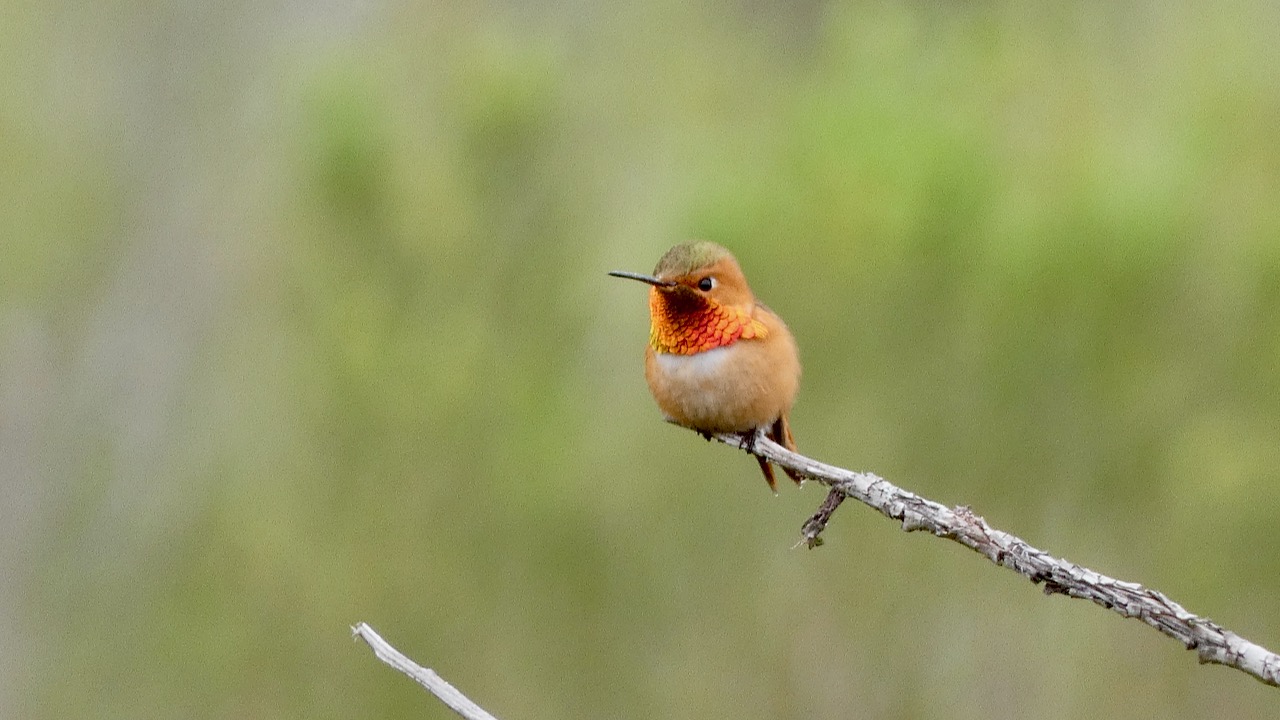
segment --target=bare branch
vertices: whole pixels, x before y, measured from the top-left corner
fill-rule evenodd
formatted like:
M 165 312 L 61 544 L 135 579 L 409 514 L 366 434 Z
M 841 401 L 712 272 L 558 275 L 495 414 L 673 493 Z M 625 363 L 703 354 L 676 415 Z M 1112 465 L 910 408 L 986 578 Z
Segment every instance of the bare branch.
M 1241 670 L 1270 685 L 1280 687 L 1280 657 L 1207 619 L 1190 613 L 1163 594 L 1134 583 L 1121 581 L 1052 556 L 1011 534 L 993 528 L 967 507 L 950 508 L 902 489 L 871 473 L 859 473 L 828 465 L 786 449 L 760 434 L 750 449 L 748 440 L 739 434 L 714 435 L 719 442 L 739 448 L 797 472 L 831 489 L 820 510 L 803 525 L 801 542 L 813 548 L 839 502 L 833 495 L 857 499 L 888 517 L 900 521 L 905 532 L 925 530 L 976 551 L 998 565 L 1014 570 L 1037 584 L 1043 583 L 1045 594 L 1059 593 L 1072 597 L 1086 599 L 1129 618 L 1137 618 L 1197 652 L 1201 663 L 1221 664 Z
M 351 628 L 354 636 L 358 636 L 368 644 L 380 660 L 405 674 L 423 686 L 459 715 L 468 720 L 497 720 L 496 718 L 477 705 L 429 668 L 421 667 L 385 641 L 368 625 L 362 622 Z

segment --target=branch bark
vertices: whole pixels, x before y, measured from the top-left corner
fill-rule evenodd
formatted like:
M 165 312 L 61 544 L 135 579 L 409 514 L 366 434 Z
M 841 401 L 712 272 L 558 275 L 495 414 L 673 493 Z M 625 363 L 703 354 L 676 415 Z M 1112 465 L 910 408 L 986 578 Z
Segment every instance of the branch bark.
M 965 506 L 950 508 L 902 489 L 873 474 L 856 472 L 823 463 L 788 450 L 760 434 L 752 442 L 741 434 L 716 434 L 715 439 L 797 472 L 828 487 L 830 492 L 817 513 L 803 524 L 801 542 L 812 548 L 822 543 L 820 535 L 843 498 L 853 498 L 900 522 L 904 531 L 926 531 L 972 549 L 998 565 L 1012 570 L 1043 586 L 1045 594 L 1060 594 L 1090 600 L 1123 616 L 1138 619 L 1197 652 L 1200 662 L 1224 665 L 1246 672 L 1268 685 L 1280 686 L 1280 656 L 1239 636 L 1208 619 L 1191 613 L 1162 593 L 1128 582 L 1120 581 L 1062 559 L 1055 558 L 1007 532 L 997 530 Z
M 410 677 L 424 687 L 459 715 L 468 720 L 497 720 L 495 717 L 473 702 L 432 670 L 418 665 L 384 640 L 367 624 L 361 622 L 352 627 L 352 635 L 364 640 L 380 660 Z

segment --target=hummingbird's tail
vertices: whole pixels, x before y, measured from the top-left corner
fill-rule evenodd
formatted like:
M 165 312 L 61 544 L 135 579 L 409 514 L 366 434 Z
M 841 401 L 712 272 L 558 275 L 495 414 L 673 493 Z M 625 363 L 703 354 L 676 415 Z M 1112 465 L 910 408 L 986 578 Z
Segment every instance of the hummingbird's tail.
M 756 456 L 758 463 L 766 481 L 774 494 L 777 494 L 776 482 L 772 467 L 768 461 L 762 457 Z
M 766 437 L 792 451 L 796 451 L 796 444 L 790 429 L 788 417 L 784 414 L 778 418 L 766 432 Z M 777 492 L 775 476 L 771 464 L 762 457 L 757 456 L 757 460 L 767 483 L 772 491 Z M 803 476 L 793 470 L 783 467 L 784 472 L 798 485 L 802 483 Z
M 791 451 L 796 453 L 797 447 L 790 428 L 788 414 L 783 414 L 774 424 L 772 428 L 772 433 L 774 441 Z M 798 485 L 800 485 L 804 477 L 795 471 L 788 468 L 783 468 L 785 473 Z

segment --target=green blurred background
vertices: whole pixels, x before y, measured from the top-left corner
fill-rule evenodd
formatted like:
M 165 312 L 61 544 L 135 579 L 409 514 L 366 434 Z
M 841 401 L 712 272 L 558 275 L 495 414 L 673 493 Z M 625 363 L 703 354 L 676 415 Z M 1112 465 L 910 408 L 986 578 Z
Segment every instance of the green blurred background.
M 1262 645 L 1280 649 L 1280 66 L 1280 5 L 1253 0 L 1198 7 L 1157 3 L 656 3 L 622 7 L 576 2 L 320 3 L 7 3 L 0 29 L 0 224 L 0 717 L 447 718 L 449 711 L 349 639 L 349 625 L 364 620 L 502 718 L 1275 718 L 1280 694 L 1239 672 L 1210 666 L 1141 624 L 1040 590 L 954 544 L 910 534 L 859 506 L 842 507 L 818 551 L 791 548 L 823 493 L 814 486 L 769 495 L 750 457 L 662 423 L 641 379 L 648 318 L 643 287 L 606 277 L 607 269 L 647 270 L 675 241 L 702 236 L 733 248 L 760 295 L 790 322 L 807 369 L 793 421 L 802 451 L 974 510 L 1055 554 L 1158 589 Z

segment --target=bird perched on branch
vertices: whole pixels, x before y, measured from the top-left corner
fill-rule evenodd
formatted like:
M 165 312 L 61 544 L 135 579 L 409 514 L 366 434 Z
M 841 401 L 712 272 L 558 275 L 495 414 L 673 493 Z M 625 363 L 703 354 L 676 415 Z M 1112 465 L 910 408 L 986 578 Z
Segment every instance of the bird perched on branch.
M 796 448 L 787 419 L 798 389 L 801 370 L 796 343 L 782 319 L 755 298 L 735 257 L 726 249 L 712 242 L 701 241 L 676 245 L 661 257 L 652 276 L 616 270 L 608 274 L 650 284 L 649 303 L 651 319 L 650 341 L 645 356 L 645 376 L 651 392 L 666 419 L 709 436 L 715 433 L 742 433 L 753 443 L 758 431 L 792 451 Z M 769 487 L 777 492 L 772 467 L 765 459 L 756 456 Z M 787 474 L 799 484 L 801 477 L 787 469 Z

